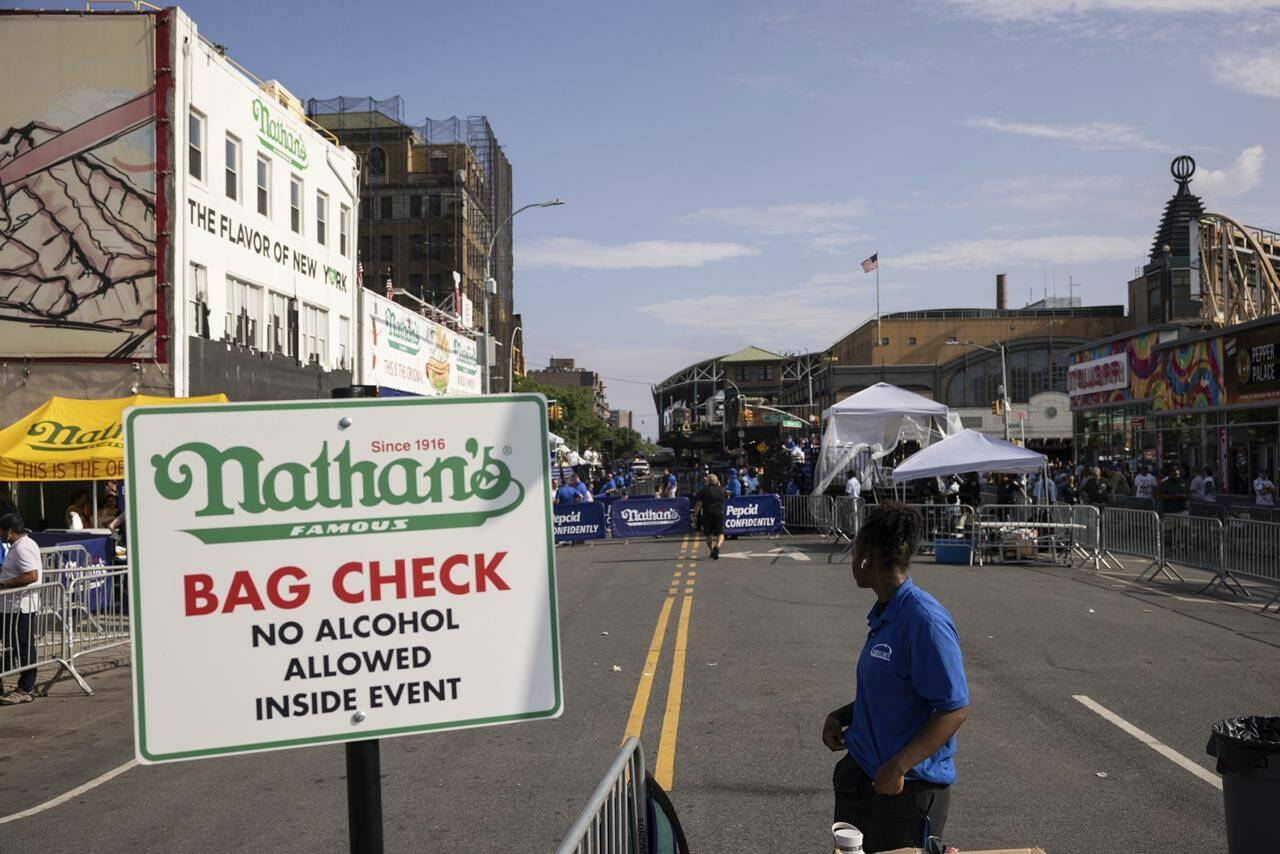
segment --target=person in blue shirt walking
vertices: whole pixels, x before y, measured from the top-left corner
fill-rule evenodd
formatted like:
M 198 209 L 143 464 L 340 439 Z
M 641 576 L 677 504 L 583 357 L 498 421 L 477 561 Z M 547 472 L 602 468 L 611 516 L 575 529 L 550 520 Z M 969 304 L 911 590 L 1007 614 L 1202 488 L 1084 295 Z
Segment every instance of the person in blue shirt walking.
M 728 473 L 728 480 L 725 486 L 726 493 L 731 497 L 740 497 L 743 493 L 741 481 L 740 482 L 736 468 L 731 468 Z
M 856 665 L 856 692 L 854 702 L 827 715 L 821 738 L 831 751 L 846 751 L 834 770 L 835 821 L 847 821 L 863 832 L 866 852 L 924 847 L 929 836 L 942 837 L 950 804 L 950 788 L 955 782 L 956 733 L 968 715 L 969 697 L 957 630 L 947 610 L 906 575 L 921 535 L 924 523 L 917 510 L 892 502 L 874 507 L 855 538 L 852 571 L 857 587 L 873 589 L 878 599 L 868 615 L 869 633 Z

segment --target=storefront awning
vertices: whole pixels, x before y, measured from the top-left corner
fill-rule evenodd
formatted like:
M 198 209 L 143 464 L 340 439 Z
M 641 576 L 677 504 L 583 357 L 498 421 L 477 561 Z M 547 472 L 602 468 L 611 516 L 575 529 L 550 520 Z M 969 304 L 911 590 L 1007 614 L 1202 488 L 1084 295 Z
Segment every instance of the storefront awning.
M 192 403 L 226 402 L 226 395 L 219 394 L 199 397 L 177 398 L 142 395 L 100 400 L 54 397 L 29 414 L 0 432 L 0 481 L 27 481 L 50 482 L 119 479 L 124 475 L 124 457 L 122 415 L 131 406 L 159 406 Z

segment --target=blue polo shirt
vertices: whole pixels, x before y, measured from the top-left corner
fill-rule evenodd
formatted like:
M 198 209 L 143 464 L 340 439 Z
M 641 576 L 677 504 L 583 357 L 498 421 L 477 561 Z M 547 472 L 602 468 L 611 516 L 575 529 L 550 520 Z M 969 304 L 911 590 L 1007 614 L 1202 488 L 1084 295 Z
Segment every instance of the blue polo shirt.
M 556 489 L 554 502 L 558 504 L 569 503 L 574 503 L 578 497 L 578 491 L 572 486 L 568 484 L 563 484 Z
M 857 682 L 852 725 L 844 732 L 848 752 L 867 775 L 874 778 L 878 770 L 915 736 L 935 711 L 952 711 L 968 705 L 969 697 L 957 631 L 950 615 L 940 603 L 908 578 L 883 607 L 878 601 L 868 614 L 869 632 L 857 664 Z M 905 778 L 949 785 L 957 780 L 953 759 L 956 743 L 954 735 L 940 749 L 908 771 Z

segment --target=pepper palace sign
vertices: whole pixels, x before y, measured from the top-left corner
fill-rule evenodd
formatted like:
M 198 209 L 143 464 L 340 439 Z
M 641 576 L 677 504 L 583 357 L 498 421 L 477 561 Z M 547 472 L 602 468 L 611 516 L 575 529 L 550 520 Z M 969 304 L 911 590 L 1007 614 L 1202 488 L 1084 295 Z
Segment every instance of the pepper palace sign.
M 556 717 L 562 702 L 544 399 L 534 394 L 455 399 L 416 399 L 212 405 L 131 409 L 125 419 L 131 546 L 136 754 L 141 762 L 158 762 Z

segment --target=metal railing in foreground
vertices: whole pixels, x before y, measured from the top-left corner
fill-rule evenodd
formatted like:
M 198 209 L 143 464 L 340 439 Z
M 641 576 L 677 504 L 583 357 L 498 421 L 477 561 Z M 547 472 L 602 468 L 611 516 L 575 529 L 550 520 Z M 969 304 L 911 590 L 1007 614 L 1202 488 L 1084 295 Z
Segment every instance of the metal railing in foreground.
M 1102 560 L 1110 568 L 1120 568 L 1120 555 L 1140 558 L 1150 562 L 1139 574 L 1139 579 L 1153 578 L 1162 572 L 1172 580 L 1184 580 L 1176 571 L 1164 564 L 1162 556 L 1160 516 L 1153 510 L 1108 507 L 1103 510 L 1101 519 L 1102 529 Z
M 1212 573 L 1214 577 L 1200 592 L 1206 592 L 1220 585 L 1233 592 L 1249 593 L 1237 581 L 1224 571 L 1223 555 L 1224 551 L 1223 535 L 1224 529 L 1222 521 L 1213 517 L 1199 517 L 1181 513 L 1170 513 L 1161 517 L 1161 567 L 1170 570 L 1181 580 L 1175 566 L 1193 568 Z
M 88 654 L 128 645 L 131 637 L 128 614 L 127 569 L 99 567 L 77 568 L 47 570 L 43 583 L 0 591 L 0 678 L 30 668 L 58 665 L 58 672 L 45 684 L 45 691 L 64 669 L 87 695 L 94 693 L 77 668 L 77 659 Z
M 646 818 L 646 770 L 643 749 L 638 738 L 633 736 L 626 740 L 603 779 L 557 849 L 557 854 L 646 854 L 648 850 Z
M 62 544 L 40 548 L 41 561 L 45 571 L 55 570 L 70 567 L 85 567 L 93 563 L 93 559 L 83 545 L 77 544 Z
M 1280 584 L 1280 523 L 1237 519 L 1226 521 L 1223 537 L 1223 564 L 1221 574 L 1225 585 L 1228 578 L 1235 582 L 1233 574 L 1243 575 L 1274 584 Z M 1264 612 L 1280 600 L 1280 592 L 1277 592 L 1263 608 Z
M 817 530 L 826 535 L 834 532 L 834 501 L 832 497 L 823 495 L 781 495 L 780 499 L 783 511 L 783 532 L 788 534 L 801 529 Z

